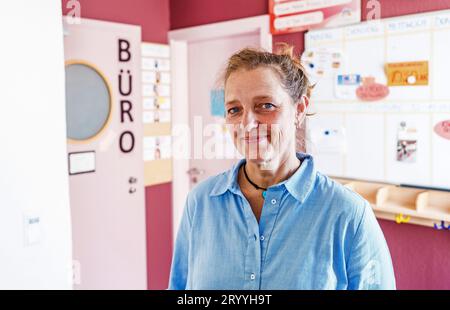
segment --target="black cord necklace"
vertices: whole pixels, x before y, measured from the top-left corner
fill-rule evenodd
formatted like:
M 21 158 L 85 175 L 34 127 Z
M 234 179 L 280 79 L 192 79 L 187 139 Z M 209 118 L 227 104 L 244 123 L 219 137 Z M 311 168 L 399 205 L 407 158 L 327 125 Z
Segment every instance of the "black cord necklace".
M 246 164 L 244 164 L 243 171 L 244 169 L 244 174 L 248 182 L 255 187 L 255 189 L 259 190 L 263 190 L 262 195 L 262 196 L 265 200 L 267 188 L 264 188 L 259 186 L 250 180 L 250 179 L 246 171 Z

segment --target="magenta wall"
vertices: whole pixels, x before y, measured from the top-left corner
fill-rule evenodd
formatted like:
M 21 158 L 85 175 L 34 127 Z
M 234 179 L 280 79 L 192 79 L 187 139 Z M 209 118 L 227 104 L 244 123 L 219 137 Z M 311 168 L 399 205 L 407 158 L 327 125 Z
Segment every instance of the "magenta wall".
M 172 210 L 172 187 L 170 183 L 146 187 L 147 215 L 147 251 L 149 274 L 148 289 L 166 289 L 168 286 L 168 282 L 172 252 Z
M 268 0 L 185 0 L 170 0 L 170 15 L 171 29 L 175 29 L 229 20 L 267 14 L 268 10 Z
M 142 26 L 142 40 L 155 43 L 168 43 L 167 35 L 170 26 L 169 7 L 169 0 L 83 0 L 79 0 L 81 7 L 81 17 L 122 23 L 138 25 Z M 69 11 L 66 7 L 67 0 L 62 0 L 63 8 L 64 15 Z
M 172 236 L 171 203 L 171 183 L 159 185 L 146 188 L 146 209 L 147 233 L 148 289 L 167 289 L 171 257 Z M 169 29 L 170 20 L 169 13 L 169 0 L 79 0 L 81 4 L 81 17 L 130 24 L 140 25 L 142 28 L 142 40 L 155 43 L 167 43 L 167 36 Z M 66 7 L 67 0 L 62 0 L 64 15 L 69 11 Z
M 438 231 L 431 228 L 405 224 L 399 225 L 393 222 L 380 220 L 380 224 L 383 230 L 391 252 L 396 275 L 398 289 L 450 289 L 450 231 Z M 260 15 L 268 13 L 268 0 L 170 0 L 171 29 L 175 29 L 228 20 Z M 417 0 L 380 0 L 382 18 L 446 9 L 450 9 L 450 0 L 435 0 L 431 1 Z M 294 45 L 297 53 L 303 52 L 304 44 L 302 32 L 293 34 L 274 36 L 274 42 L 287 42 Z M 366 6 L 367 0 L 362 0 L 362 14 L 364 20 L 366 15 Z

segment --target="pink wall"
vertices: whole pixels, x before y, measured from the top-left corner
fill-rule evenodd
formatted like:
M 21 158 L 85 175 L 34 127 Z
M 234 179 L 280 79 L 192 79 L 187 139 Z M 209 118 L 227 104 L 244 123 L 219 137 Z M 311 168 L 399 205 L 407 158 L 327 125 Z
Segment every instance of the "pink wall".
M 175 29 L 229 20 L 267 14 L 268 8 L 268 0 L 185 0 L 170 0 L 170 13 L 171 29 Z
M 166 289 L 167 287 L 170 268 L 172 238 L 171 217 L 171 183 L 167 183 L 158 186 L 146 187 L 147 246 L 148 274 L 148 285 L 149 289 Z M 169 14 L 169 0 L 79 0 L 81 4 L 81 17 L 122 23 L 140 25 L 142 28 L 142 40 L 155 43 L 167 43 L 167 36 L 170 21 Z M 67 0 L 62 0 L 64 15 L 69 11 L 66 7 Z
M 81 7 L 81 17 L 129 24 L 140 25 L 142 28 L 142 40 L 155 43 L 167 43 L 167 33 L 170 27 L 169 6 L 169 0 L 83 0 L 79 0 Z M 62 0 L 63 6 L 63 13 L 65 14 L 69 11 L 66 7 L 67 0 Z
M 437 231 L 431 228 L 405 224 L 399 225 L 393 222 L 380 220 L 380 224 L 383 230 L 389 246 L 393 260 L 396 276 L 398 289 L 450 289 L 450 231 Z M 228 20 L 259 15 L 268 14 L 268 0 L 262 0 L 170 0 L 171 29 L 175 29 Z M 450 0 L 435 0 L 431 1 L 415 0 L 380 0 L 382 14 L 382 18 L 446 9 L 450 9 Z M 274 42 L 287 42 L 294 45 L 297 53 L 302 52 L 304 47 L 303 33 L 274 36 Z M 362 0 L 362 16 L 366 16 L 366 6 L 367 0 Z
M 172 214 L 171 210 L 172 204 L 172 188 L 171 183 L 161 185 L 146 187 L 147 211 L 147 223 L 150 223 L 147 228 L 147 252 L 149 272 L 149 289 L 166 289 L 168 284 L 168 279 L 170 271 L 170 267 L 172 252 L 171 248 L 172 244 L 171 235 L 172 237 Z

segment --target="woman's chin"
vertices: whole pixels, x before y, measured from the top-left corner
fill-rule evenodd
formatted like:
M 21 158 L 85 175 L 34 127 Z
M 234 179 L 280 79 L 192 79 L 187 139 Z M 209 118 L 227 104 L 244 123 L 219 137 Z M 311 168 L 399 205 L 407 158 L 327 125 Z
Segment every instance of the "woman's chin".
M 240 152 L 245 158 L 248 162 L 250 162 L 258 164 L 264 163 L 270 161 L 274 157 L 274 153 L 268 150 L 267 151 L 249 152 L 250 151 L 244 152 Z

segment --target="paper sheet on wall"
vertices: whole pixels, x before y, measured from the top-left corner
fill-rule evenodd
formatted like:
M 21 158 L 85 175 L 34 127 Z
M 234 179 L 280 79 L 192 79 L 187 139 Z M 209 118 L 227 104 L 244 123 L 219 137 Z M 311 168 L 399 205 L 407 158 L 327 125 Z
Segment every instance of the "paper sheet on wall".
M 362 78 L 360 74 L 337 74 L 335 80 L 335 94 L 336 98 L 353 100 L 357 99 L 356 94 L 356 89 L 360 86 L 362 82 Z
M 216 90 L 212 90 L 210 93 L 210 111 L 212 116 L 221 117 L 225 117 L 225 98 L 224 91 L 223 89 L 220 89 Z
M 311 152 L 318 154 L 346 154 L 346 140 L 345 129 L 341 127 L 314 127 L 308 129 L 308 138 L 310 142 Z
M 144 137 L 143 151 L 144 161 L 167 159 L 171 158 L 171 136 L 158 136 L 154 137 Z
M 428 71 L 428 61 L 419 61 L 415 62 L 410 62 L 388 63 L 386 66 L 386 72 L 388 79 L 388 86 L 409 86 L 428 85 L 429 74 Z
M 318 79 L 324 77 L 331 77 L 342 69 L 343 65 L 343 57 L 342 50 L 338 48 L 319 47 L 321 48 L 312 48 L 304 51 L 301 57 L 301 60 L 308 74 L 314 79 Z

